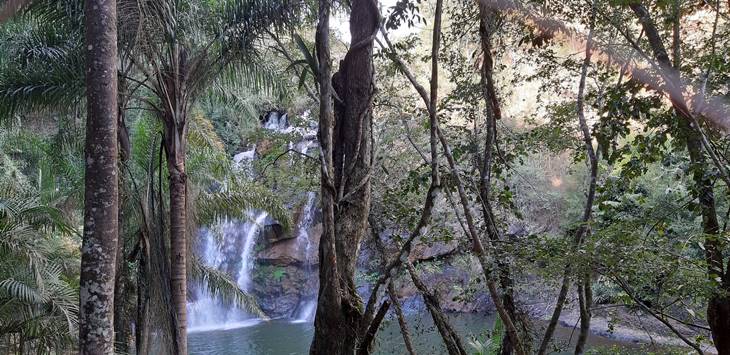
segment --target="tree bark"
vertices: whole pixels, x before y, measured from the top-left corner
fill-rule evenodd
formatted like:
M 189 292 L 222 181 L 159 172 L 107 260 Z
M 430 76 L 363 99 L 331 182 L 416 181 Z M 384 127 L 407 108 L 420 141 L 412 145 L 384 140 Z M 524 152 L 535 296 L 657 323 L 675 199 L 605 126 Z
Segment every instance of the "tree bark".
M 114 325 L 114 298 L 115 260 L 118 235 L 117 108 L 117 62 L 116 0 L 90 0 L 85 2 L 85 12 L 87 114 L 85 156 L 84 235 L 82 249 L 80 284 L 79 350 L 80 354 L 113 354 Z
M 425 284 L 418 275 L 417 272 L 410 261 L 406 261 L 405 265 L 410 276 L 414 284 L 421 294 L 435 324 L 450 355 L 467 355 L 460 338 L 456 332 L 448 321 L 441 308 L 439 299 L 432 293 L 428 289 Z
M 499 13 L 495 10 L 487 7 L 484 3 L 477 1 L 480 17 L 480 38 L 483 56 L 482 66 L 480 71 L 482 94 L 486 107 L 486 135 L 483 156 L 477 159 L 478 169 L 480 174 L 479 189 L 483 219 L 487 226 L 487 235 L 493 242 L 497 242 L 500 238 L 491 204 L 491 174 L 494 152 L 497 141 L 497 128 L 496 121 L 501 119 L 501 109 L 494 80 L 494 60 L 492 56 L 492 37 Z M 497 272 L 500 279 L 500 285 L 503 291 L 502 300 L 505 310 L 522 331 L 520 335 L 524 337 L 529 337 L 528 325 L 525 320 L 520 317 L 514 297 L 513 288 L 514 283 L 511 276 L 510 266 L 505 260 L 502 251 L 495 248 Z M 514 347 L 512 337 L 503 337 L 500 354 L 506 355 L 514 353 Z M 522 343 L 529 344 L 529 340 Z
M 671 62 L 659 32 L 650 14 L 644 5 L 640 2 L 630 4 L 630 8 L 634 12 L 646 34 L 655 59 L 659 64 L 664 79 L 670 93 L 670 97 L 677 116 L 680 117 L 680 129 L 684 137 L 690 158 L 690 162 L 693 167 L 693 177 L 703 220 L 703 231 L 706 236 L 704 244 L 708 278 L 713 282 L 719 277 L 718 290 L 708 299 L 707 313 L 708 323 L 710 327 L 714 344 L 719 354 L 724 355 L 730 354 L 730 269 L 725 274 L 723 257 L 717 235 L 720 230 L 716 210 L 713 185 L 710 178 L 705 171 L 706 161 L 703 150 L 702 137 L 698 127 L 693 127 L 694 118 L 691 114 L 683 97 L 679 95 L 680 75 L 678 68 L 680 63 L 679 52 L 679 30 L 674 30 L 675 52 L 675 67 Z
M 367 219 L 370 209 L 370 173 L 372 165 L 372 102 L 374 94 L 374 73 L 372 57 L 374 36 L 380 23 L 376 0 L 356 0 L 352 2 L 350 29 L 353 43 L 340 66 L 340 71 L 330 78 L 331 70 L 328 37 L 330 5 L 327 0 L 320 0 L 320 4 L 316 41 L 320 63 L 319 81 L 320 85 L 320 141 L 322 145 L 322 192 L 323 232 L 320 243 L 320 286 L 317 311 L 315 318 L 315 333 L 309 352 L 313 354 L 351 354 L 357 351 L 367 351 L 367 347 L 360 348 L 361 343 L 369 329 L 369 324 L 364 324 L 362 301 L 357 293 L 354 280 L 359 244 L 367 230 Z M 331 101 L 333 87 L 338 95 L 333 111 Z
M 184 134 L 179 134 L 176 130 L 170 134 L 165 136 L 165 144 L 167 153 L 170 191 L 169 190 L 170 206 L 170 240 L 171 260 L 170 269 L 171 291 L 172 300 L 175 312 L 175 340 L 176 354 L 187 355 L 187 267 L 187 237 L 186 233 L 187 221 L 186 209 L 187 187 L 184 159 L 185 150 L 179 142 L 183 142 L 185 138 Z
M 406 320 L 396 293 L 392 280 L 388 284 L 388 294 L 395 311 L 399 324 L 406 349 L 409 355 L 417 355 L 413 346 L 411 337 Z

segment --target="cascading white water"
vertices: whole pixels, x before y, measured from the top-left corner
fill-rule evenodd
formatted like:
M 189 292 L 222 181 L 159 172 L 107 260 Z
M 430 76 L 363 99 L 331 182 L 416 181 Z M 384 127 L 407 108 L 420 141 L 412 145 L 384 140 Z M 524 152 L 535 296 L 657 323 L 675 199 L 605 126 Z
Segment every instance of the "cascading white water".
M 241 270 L 238 276 L 237 283 L 242 290 L 246 291 L 250 291 L 251 281 L 251 272 L 253 268 L 253 248 L 255 240 L 261 226 L 268 215 L 267 213 L 262 212 L 255 218 L 253 227 L 248 230 L 244 240 L 243 250 L 241 254 Z
M 241 290 L 251 291 L 253 284 L 252 272 L 255 262 L 255 242 L 268 215 L 263 212 L 249 212 L 249 222 L 237 221 L 223 221 L 212 227 L 201 232 L 201 249 L 197 254 L 207 266 L 226 273 L 235 281 Z M 220 302 L 218 296 L 209 294 L 207 285 L 203 284 L 194 289 L 188 308 L 188 331 L 192 332 L 243 327 L 258 324 L 261 320 L 244 311 Z M 305 155 L 310 148 L 317 146 L 316 125 L 306 128 L 290 126 L 287 114 L 272 111 L 267 114 L 266 119 L 262 124 L 263 128 L 282 134 L 298 134 L 302 136 L 301 140 L 289 143 L 289 149 Z M 312 227 L 316 210 L 316 192 L 310 192 L 295 231 L 297 238 L 297 250 L 303 252 L 307 276 L 317 278 L 311 266 L 316 255 L 316 246 L 309 236 L 309 231 Z M 249 149 L 233 156 L 234 168 L 252 179 L 255 175 L 253 163 L 257 155 L 257 145 L 251 145 Z M 290 317 L 297 322 L 312 322 L 316 308 L 316 296 L 310 295 L 300 299 L 298 305 Z
M 298 248 L 304 251 L 304 257 L 306 268 L 306 272 L 309 274 L 313 273 L 312 266 L 314 255 L 313 244 L 309 236 L 309 231 L 314 221 L 314 217 L 316 209 L 316 192 L 309 192 L 307 201 L 302 213 L 302 217 L 297 227 L 298 231 L 297 238 Z M 309 322 L 313 321 L 317 303 L 315 297 L 311 296 L 300 300 L 298 305 L 293 315 L 294 322 Z
M 236 280 L 239 288 L 245 291 L 251 291 L 251 274 L 253 263 L 253 247 L 262 225 L 267 215 L 264 211 L 255 213 L 249 213 L 251 220 L 247 222 L 233 221 L 223 221 L 213 228 L 217 230 L 207 230 L 202 235 L 203 244 L 202 261 L 208 266 L 229 274 Z M 208 292 L 207 285 L 201 285 L 195 292 L 195 301 L 188 303 L 188 326 L 189 332 L 202 331 L 217 329 L 229 329 L 253 325 L 261 321 L 243 310 L 224 304 Z M 222 236 L 220 241 L 216 238 L 217 234 Z M 240 254 L 235 252 L 241 250 Z

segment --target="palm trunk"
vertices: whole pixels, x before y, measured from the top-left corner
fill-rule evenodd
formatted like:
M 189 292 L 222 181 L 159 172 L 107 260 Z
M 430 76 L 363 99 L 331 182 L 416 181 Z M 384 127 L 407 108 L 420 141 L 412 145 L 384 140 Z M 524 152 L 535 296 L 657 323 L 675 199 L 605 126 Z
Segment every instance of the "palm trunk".
M 120 236 L 118 239 L 116 258 L 116 270 L 114 292 L 115 301 L 114 308 L 114 327 L 115 333 L 114 337 L 115 349 L 116 353 L 126 354 L 129 350 L 129 345 L 130 323 L 127 314 L 127 289 L 126 285 L 127 281 L 127 268 L 124 247 L 124 238 Z M 122 221 L 123 215 L 120 207 L 119 220 Z M 120 195 L 120 201 L 123 199 Z M 122 230 L 120 222 L 120 231 Z
M 137 284 L 137 310 L 135 329 L 135 343 L 137 355 L 146 355 L 150 352 L 148 348 L 149 342 L 149 322 L 148 324 L 149 316 L 148 306 L 149 304 L 149 289 L 148 280 L 150 280 L 149 253 L 149 245 L 147 239 L 146 234 L 140 232 L 138 265 Z
M 184 165 L 178 166 L 168 163 L 170 191 L 170 239 L 171 261 L 171 294 L 176 317 L 175 338 L 176 353 L 182 355 L 187 354 L 187 314 L 186 307 L 187 303 L 186 264 L 187 247 L 186 242 L 186 226 L 187 222 L 186 209 L 186 175 L 184 169 Z M 176 159 L 168 159 L 169 162 Z
M 125 354 L 129 352 L 130 322 L 127 311 L 128 307 L 128 291 L 127 284 L 129 275 L 126 261 L 124 231 L 124 214 L 125 198 L 124 175 L 120 174 L 119 178 L 118 201 L 120 207 L 118 211 L 119 236 L 117 243 L 115 273 L 115 287 L 114 291 L 115 299 L 114 310 L 115 352 Z M 120 164 L 118 169 L 122 171 L 123 165 L 130 156 L 130 148 L 129 135 L 124 122 L 124 106 L 121 102 L 118 109 L 118 119 L 117 134 Z M 122 95 L 123 89 L 119 88 L 119 100 L 123 102 Z M 124 86 L 119 78 L 120 82 L 119 87 Z
M 84 235 L 82 249 L 80 284 L 79 354 L 113 354 L 114 322 L 114 300 L 115 260 L 118 236 L 117 127 L 117 78 L 116 67 L 117 55 L 116 0 L 90 0 L 85 2 L 85 15 L 87 112 L 85 156 L 86 161 L 85 174 Z

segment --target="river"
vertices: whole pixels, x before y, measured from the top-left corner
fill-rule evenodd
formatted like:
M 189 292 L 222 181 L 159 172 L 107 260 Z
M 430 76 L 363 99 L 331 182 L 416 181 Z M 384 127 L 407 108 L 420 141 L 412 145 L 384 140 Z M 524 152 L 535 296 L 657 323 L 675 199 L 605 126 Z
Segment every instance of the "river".
M 268 321 L 252 321 L 244 326 L 232 329 L 195 332 L 189 333 L 189 354 L 194 355 L 232 355 L 236 354 L 265 355 L 307 355 L 313 332 L 313 324 L 306 322 L 299 322 L 280 319 Z M 446 354 L 445 349 L 428 313 L 410 315 L 408 320 L 417 354 Z M 479 314 L 455 314 L 450 316 L 453 325 L 461 336 L 467 351 L 473 353 L 473 349 L 468 344 L 468 340 L 477 337 L 482 340 L 486 338 L 485 333 L 493 324 L 495 316 Z M 379 332 L 374 353 L 379 355 L 392 354 L 405 354 L 405 349 L 397 321 L 387 319 Z M 590 336 L 589 347 L 618 347 L 627 351 L 639 351 L 640 345 L 623 342 L 599 336 Z M 562 327 L 556 331 L 557 344 L 564 349 L 572 349 L 567 345 L 570 338 L 574 344 L 577 333 L 571 328 Z

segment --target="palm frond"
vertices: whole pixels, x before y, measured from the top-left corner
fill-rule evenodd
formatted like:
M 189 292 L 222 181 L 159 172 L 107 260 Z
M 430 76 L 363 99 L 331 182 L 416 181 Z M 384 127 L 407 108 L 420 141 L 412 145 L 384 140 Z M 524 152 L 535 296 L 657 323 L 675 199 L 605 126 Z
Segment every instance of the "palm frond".
M 224 272 L 208 266 L 203 263 L 197 258 L 192 258 L 191 276 L 205 286 L 209 294 L 210 294 L 227 304 L 233 305 L 241 309 L 254 314 L 265 319 L 266 316 L 259 307 L 254 297 L 239 288 L 238 284 L 234 281 Z
M 283 204 L 271 191 L 267 189 L 249 182 L 235 181 L 229 181 L 228 185 L 216 191 L 204 191 L 199 194 L 196 201 L 196 205 L 198 212 L 198 223 L 202 225 L 211 224 L 224 217 L 245 220 L 247 217 L 246 211 L 255 210 L 260 210 L 265 211 L 274 219 L 280 223 L 285 230 L 289 230 L 292 224 L 290 214 Z

